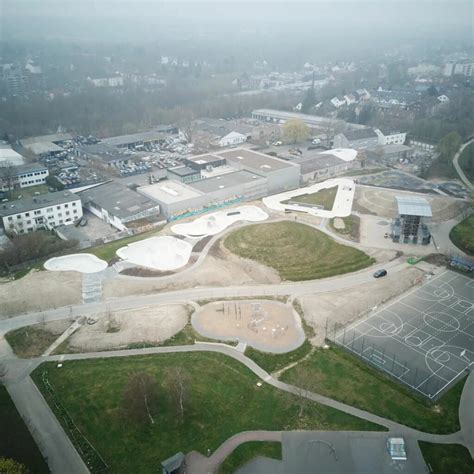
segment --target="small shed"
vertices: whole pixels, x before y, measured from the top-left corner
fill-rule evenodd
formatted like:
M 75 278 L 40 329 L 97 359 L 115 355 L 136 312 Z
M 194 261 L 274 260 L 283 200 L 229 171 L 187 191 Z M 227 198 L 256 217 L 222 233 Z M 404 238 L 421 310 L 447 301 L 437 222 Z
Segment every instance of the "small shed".
M 167 459 L 161 462 L 162 470 L 162 474 L 178 474 L 181 468 L 185 466 L 185 455 L 181 452 L 179 452 Z
M 387 448 L 392 459 L 395 460 L 405 460 L 407 459 L 405 447 L 405 442 L 403 438 L 399 437 L 388 438 L 387 444 Z

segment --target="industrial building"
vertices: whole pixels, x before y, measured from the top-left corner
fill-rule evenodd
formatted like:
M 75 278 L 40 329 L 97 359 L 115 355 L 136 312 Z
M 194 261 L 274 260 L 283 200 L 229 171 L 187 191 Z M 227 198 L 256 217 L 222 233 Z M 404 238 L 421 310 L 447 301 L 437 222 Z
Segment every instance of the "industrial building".
M 377 146 L 379 143 L 379 137 L 372 128 L 364 128 L 363 129 L 347 131 L 335 135 L 334 140 L 334 148 L 352 148 L 358 150 L 365 150 L 368 148 Z
M 260 109 L 252 111 L 252 118 L 265 122 L 269 122 L 278 124 L 282 124 L 292 119 L 297 119 L 303 121 L 311 130 L 320 130 L 324 131 L 328 130 L 344 130 L 348 128 L 353 128 L 352 125 L 357 128 L 357 125 L 347 124 L 343 119 L 334 119 L 320 116 L 308 115 L 300 113 L 275 110 L 271 109 Z
M 33 232 L 39 229 L 53 229 L 58 226 L 63 225 L 70 225 L 80 220 L 83 214 L 80 197 L 68 191 L 62 191 L 58 192 L 45 194 L 35 197 L 22 199 L 0 204 L 0 216 L 4 230 L 10 233 L 23 234 Z
M 106 138 L 102 139 L 101 142 L 107 145 L 123 148 L 138 149 L 150 145 L 154 145 L 158 144 L 163 140 L 169 137 L 170 134 L 177 134 L 178 132 L 177 128 L 172 126 L 165 126 L 155 130 L 139 133 L 125 135 Z
M 235 203 L 259 198 L 274 193 L 296 188 L 300 183 L 300 166 L 296 163 L 290 163 L 261 153 L 239 148 L 231 150 L 196 156 L 185 160 L 186 166 L 179 168 L 174 168 L 168 171 L 168 180 L 138 188 L 139 193 L 155 201 L 160 205 L 161 213 L 170 220 L 196 214 Z M 199 170 L 200 176 L 195 172 Z
M 262 153 L 241 148 L 220 152 L 216 155 L 225 158 L 228 165 L 235 167 L 237 169 L 242 169 L 259 174 L 267 178 L 267 194 L 271 194 L 293 189 L 299 186 L 300 182 L 300 165 L 296 163 L 283 160 Z
M 399 217 L 396 218 L 392 224 L 392 242 L 428 245 L 431 240 L 431 235 L 427 225 L 430 221 L 432 217 L 432 211 L 429 202 L 424 198 L 416 196 L 396 196 Z
M 409 159 L 413 154 L 413 148 L 409 146 L 405 145 L 392 144 L 390 145 L 378 146 L 367 150 L 367 158 L 377 164 L 383 164 L 392 165 L 403 160 Z
M 0 166 L 16 166 L 24 164 L 23 156 L 11 148 L 6 142 L 0 141 Z
M 61 154 L 66 150 L 61 146 L 73 140 L 72 134 L 66 133 L 61 133 L 59 134 L 55 134 L 40 136 L 38 136 L 20 140 L 20 144 L 25 148 L 35 154 L 40 159 L 44 159 L 52 156 Z
M 98 217 L 111 225 L 121 231 L 126 230 L 131 226 L 133 222 L 143 219 L 147 219 L 151 222 L 160 222 L 160 209 L 157 203 L 131 190 L 125 186 L 117 182 L 112 181 L 88 189 L 77 193 L 80 197 L 85 208 Z
M 361 167 L 361 161 L 357 159 L 357 151 L 350 149 L 334 149 L 307 156 L 304 155 L 294 160 L 294 163 L 298 163 L 301 168 L 301 179 L 303 183 L 325 179 L 352 169 Z

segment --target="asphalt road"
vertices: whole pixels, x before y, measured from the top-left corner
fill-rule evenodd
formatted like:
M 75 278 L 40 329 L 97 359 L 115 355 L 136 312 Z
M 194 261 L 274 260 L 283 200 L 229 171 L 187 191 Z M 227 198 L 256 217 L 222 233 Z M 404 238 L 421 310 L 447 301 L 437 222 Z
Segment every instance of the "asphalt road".
M 474 139 L 471 139 L 460 147 L 460 148 L 453 158 L 453 164 L 456 170 L 456 171 L 460 178 L 470 191 L 474 191 L 474 187 L 467 177 L 459 164 L 459 158 L 464 149 L 470 144 L 474 141 Z

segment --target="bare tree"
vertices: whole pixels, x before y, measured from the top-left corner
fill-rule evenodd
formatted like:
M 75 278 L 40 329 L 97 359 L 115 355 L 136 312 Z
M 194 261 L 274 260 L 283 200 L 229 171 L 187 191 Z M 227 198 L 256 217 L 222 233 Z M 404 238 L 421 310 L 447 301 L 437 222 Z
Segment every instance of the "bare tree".
M 157 381 L 149 374 L 142 372 L 130 375 L 123 393 L 123 411 L 127 418 L 139 423 L 144 423 L 148 420 L 153 425 L 155 421 L 152 415 L 152 411 L 157 405 L 159 397 L 159 389 Z
M 11 193 L 13 189 L 16 175 L 14 166 L 10 161 L 6 161 L 0 168 L 0 182 L 6 190 L 8 197 L 11 198 Z
M 293 380 L 293 384 L 296 389 L 297 401 L 299 409 L 299 414 L 297 415 L 301 418 L 303 416 L 305 408 L 313 401 L 308 397 L 311 392 L 311 387 L 312 385 L 311 380 L 304 372 L 301 367 L 296 367 L 296 371 Z
M 182 367 L 173 367 L 167 370 L 165 380 L 166 378 L 166 386 L 170 389 L 173 399 L 176 404 L 176 410 L 182 421 L 184 418 L 185 408 L 188 404 L 189 390 L 191 379 L 188 373 Z

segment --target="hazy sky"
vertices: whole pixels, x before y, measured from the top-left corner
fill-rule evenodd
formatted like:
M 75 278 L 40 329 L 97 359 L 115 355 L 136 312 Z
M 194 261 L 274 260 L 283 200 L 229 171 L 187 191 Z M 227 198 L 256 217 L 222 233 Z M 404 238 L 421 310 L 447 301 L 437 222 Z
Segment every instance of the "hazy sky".
M 174 35 L 184 37 L 215 35 L 215 40 L 224 44 L 230 38 L 238 37 L 244 40 L 264 36 L 293 41 L 298 38 L 307 41 L 312 39 L 320 41 L 324 39 L 349 44 L 359 40 L 385 40 L 391 37 L 403 40 L 411 38 L 424 38 L 463 37 L 466 42 L 473 39 L 473 0 L 457 0 L 435 1 L 421 0 L 399 1 L 382 0 L 364 1 L 280 1 L 224 0 L 205 2 L 194 0 L 187 1 L 99 0 L 0 0 L 0 37 L 4 40 L 30 38 L 114 41 L 118 40 L 134 42 L 149 41 Z

